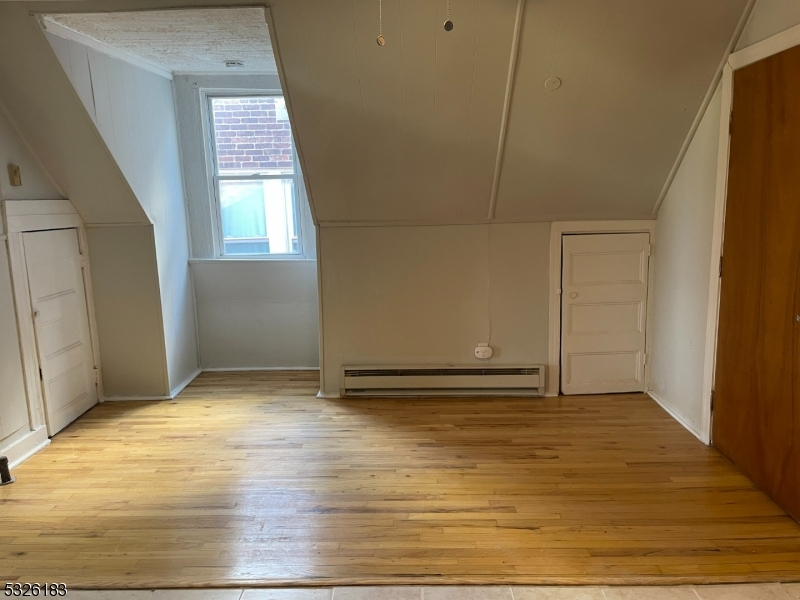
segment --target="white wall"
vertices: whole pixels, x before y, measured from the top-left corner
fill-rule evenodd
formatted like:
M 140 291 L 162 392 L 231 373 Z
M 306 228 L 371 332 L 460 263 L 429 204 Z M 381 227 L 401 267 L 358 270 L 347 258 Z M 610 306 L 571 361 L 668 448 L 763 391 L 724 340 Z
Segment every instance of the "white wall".
M 652 288 L 650 392 L 690 428 L 699 435 L 702 423 L 703 387 L 714 208 L 715 200 L 721 102 L 721 92 L 718 88 L 692 141 L 658 214 L 654 258 L 654 280 Z
M 319 329 L 316 264 L 316 237 L 304 189 L 299 190 L 298 199 L 301 216 L 301 233 L 306 260 L 214 260 L 212 203 L 209 195 L 206 144 L 201 123 L 201 103 L 203 90 L 240 90 L 281 92 L 278 76 L 258 75 L 208 75 L 188 74 L 176 76 L 174 80 L 193 258 L 199 260 L 191 265 L 197 305 L 201 366 L 210 369 L 319 367 Z
M 62 195 L 17 133 L 8 117 L 5 107 L 0 103 L 0 200 L 61 199 Z M 22 186 L 11 186 L 7 166 L 14 163 L 20 167 Z
M 457 226 L 321 228 L 320 234 L 320 258 L 322 265 L 324 392 L 334 394 L 339 392 L 339 370 L 342 365 L 371 364 L 482 364 L 473 355 L 476 344 L 489 341 L 495 352 L 489 364 L 548 364 L 549 223 Z
M 167 391 L 174 389 L 197 370 L 198 364 L 194 303 L 190 271 L 188 266 L 189 246 L 180 158 L 172 88 L 170 80 L 101 53 L 73 41 L 47 34 L 48 39 L 85 106 L 137 197 L 153 223 L 168 374 Z
M 244 368 L 317 367 L 319 363 L 319 339 L 316 260 L 298 261 L 211 261 L 192 263 L 192 269 L 197 295 L 199 333 L 201 344 L 201 363 L 204 368 Z
M 749 21 L 736 46 L 736 51 L 754 44 L 794 26 L 800 24 L 800 3 L 796 0 L 757 0 Z
M 164 396 L 169 393 L 162 315 L 158 292 L 159 287 L 153 227 L 145 225 L 86 227 L 91 266 L 94 302 L 98 326 L 98 333 L 104 392 L 107 397 L 138 397 Z

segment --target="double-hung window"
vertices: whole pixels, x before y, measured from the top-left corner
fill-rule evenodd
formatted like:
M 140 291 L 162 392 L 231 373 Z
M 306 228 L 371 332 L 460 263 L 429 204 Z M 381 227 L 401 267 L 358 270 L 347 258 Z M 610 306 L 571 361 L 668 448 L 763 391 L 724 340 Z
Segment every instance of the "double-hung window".
M 271 95 L 225 96 L 208 95 L 213 161 L 213 180 L 218 212 L 218 226 L 221 254 L 229 256 L 289 255 L 301 253 L 301 248 L 297 191 L 303 183 L 298 178 L 299 173 L 288 114 L 283 97 Z

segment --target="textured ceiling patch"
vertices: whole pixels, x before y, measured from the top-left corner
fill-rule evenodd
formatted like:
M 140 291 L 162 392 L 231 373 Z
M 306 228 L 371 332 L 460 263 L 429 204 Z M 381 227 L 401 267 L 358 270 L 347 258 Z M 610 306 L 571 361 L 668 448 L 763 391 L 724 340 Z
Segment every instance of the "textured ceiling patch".
M 80 14 L 53 14 L 45 16 L 45 21 L 52 22 L 166 70 L 174 72 L 222 72 L 226 70 L 226 62 L 235 61 L 243 63 L 239 70 L 262 73 L 278 73 L 263 9 L 255 8 L 169 10 Z

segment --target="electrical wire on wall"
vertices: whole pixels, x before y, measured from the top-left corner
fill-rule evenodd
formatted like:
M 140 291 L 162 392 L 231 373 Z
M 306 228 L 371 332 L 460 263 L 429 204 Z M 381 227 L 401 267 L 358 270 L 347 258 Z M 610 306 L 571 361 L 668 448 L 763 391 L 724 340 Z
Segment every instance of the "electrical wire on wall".
M 486 229 L 487 233 L 487 270 L 486 299 L 487 321 L 487 343 L 491 348 L 492 333 L 491 304 L 492 268 L 491 239 L 491 225 L 487 225 Z

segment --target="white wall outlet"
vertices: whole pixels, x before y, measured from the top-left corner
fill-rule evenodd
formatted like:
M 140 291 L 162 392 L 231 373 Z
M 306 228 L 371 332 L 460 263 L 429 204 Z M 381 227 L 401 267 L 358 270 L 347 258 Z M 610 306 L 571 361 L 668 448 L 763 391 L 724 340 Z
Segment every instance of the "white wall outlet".
M 486 343 L 480 343 L 475 349 L 475 357 L 482 360 L 490 359 L 493 353 L 493 349 Z

